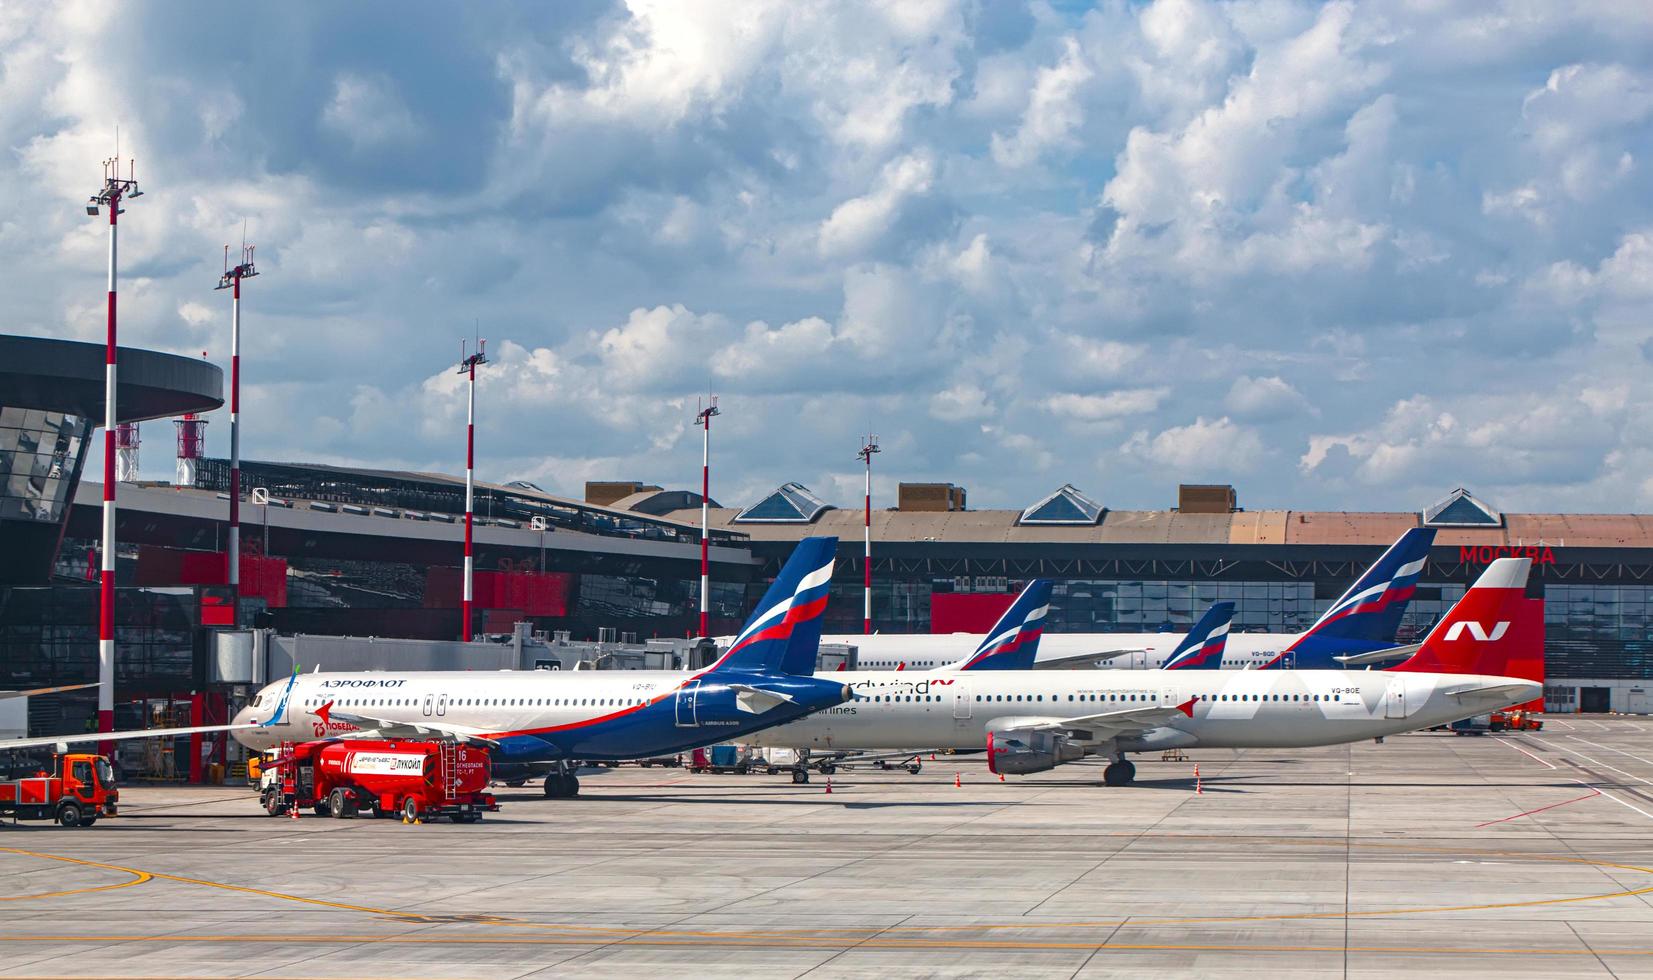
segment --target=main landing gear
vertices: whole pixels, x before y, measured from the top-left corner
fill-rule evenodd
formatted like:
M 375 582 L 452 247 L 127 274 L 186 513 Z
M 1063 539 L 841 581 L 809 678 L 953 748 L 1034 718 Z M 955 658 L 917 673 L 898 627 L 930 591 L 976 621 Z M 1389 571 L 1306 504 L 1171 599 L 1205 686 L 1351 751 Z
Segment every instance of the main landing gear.
M 574 769 L 569 763 L 558 763 L 557 768 L 547 775 L 544 785 L 544 794 L 546 798 L 572 798 L 579 794 L 579 782 Z
M 1130 785 L 1134 780 L 1136 772 L 1134 764 L 1127 759 L 1121 758 L 1105 767 L 1103 775 L 1104 785 L 1111 787 Z
M 801 749 L 796 752 L 795 762 L 792 770 L 792 784 L 808 784 L 810 780 L 808 769 L 809 751 Z

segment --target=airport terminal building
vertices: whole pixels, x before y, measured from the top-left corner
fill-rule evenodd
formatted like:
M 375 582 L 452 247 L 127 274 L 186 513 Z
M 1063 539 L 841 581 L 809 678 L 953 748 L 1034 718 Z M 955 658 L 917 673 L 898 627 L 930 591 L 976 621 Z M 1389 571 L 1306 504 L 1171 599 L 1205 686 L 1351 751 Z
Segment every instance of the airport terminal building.
M 873 626 L 884 632 L 949 632 L 984 628 L 1030 577 L 1055 580 L 1050 631 L 1133 632 L 1186 629 L 1211 600 L 1233 600 L 1236 630 L 1290 632 L 1302 629 L 1404 530 L 1424 524 L 1438 533 L 1399 640 L 1419 638 L 1493 558 L 1514 554 L 1536 559 L 1530 591 L 1545 600 L 1551 709 L 1648 711 L 1653 660 L 1653 515 L 1506 514 L 1462 488 L 1410 511 L 1368 513 L 1243 509 L 1231 486 L 1183 486 L 1158 511 L 1113 510 L 1069 485 L 1019 509 L 973 510 L 958 485 L 911 482 L 872 516 Z M 291 633 L 456 640 L 460 629 L 463 481 L 460 477 L 276 461 L 245 461 L 240 597 L 226 588 L 227 473 L 224 460 L 200 459 L 191 484 L 134 482 L 120 485 L 117 564 L 117 699 L 135 701 L 202 689 L 213 633 L 239 624 Z M 95 678 L 100 484 L 79 479 L 88 437 L 101 413 L 101 345 L 0 337 L 0 363 L 13 364 L 0 417 L 0 688 L 79 683 Z M 700 496 L 631 482 L 591 483 L 578 501 L 525 483 L 478 484 L 476 529 L 478 630 L 507 635 L 518 622 L 584 639 L 684 637 L 697 628 Z M 793 482 L 741 507 L 711 506 L 711 609 L 713 634 L 735 632 L 797 539 L 813 533 L 842 538 L 827 631 L 860 632 L 863 510 L 835 506 Z M 219 369 L 196 360 L 123 349 L 121 416 L 135 421 L 209 410 L 222 401 Z M 31 728 L 79 722 L 87 700 L 73 693 L 38 701 Z

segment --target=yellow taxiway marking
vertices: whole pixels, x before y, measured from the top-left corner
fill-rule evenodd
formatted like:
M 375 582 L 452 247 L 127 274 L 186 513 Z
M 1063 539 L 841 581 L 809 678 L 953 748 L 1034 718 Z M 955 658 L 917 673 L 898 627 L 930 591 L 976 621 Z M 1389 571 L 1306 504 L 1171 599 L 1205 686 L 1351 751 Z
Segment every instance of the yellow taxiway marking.
M 0 852 L 17 854 L 65 863 L 97 868 L 133 875 L 131 880 L 111 884 L 48 892 L 19 895 L 0 896 L 0 901 L 6 902 L 59 897 L 112 890 L 143 884 L 155 877 L 150 872 L 75 858 L 40 853 L 13 848 L 0 847 Z
M 86 889 L 26 897 L 42 898 L 135 885 L 152 880 L 164 880 L 254 895 L 296 903 L 356 912 L 420 924 L 464 922 L 516 929 L 613 938 L 629 937 L 634 941 L 757 941 L 769 946 L 832 943 L 857 937 L 876 938 L 880 942 L 940 942 L 922 939 L 902 940 L 896 934 L 973 933 L 1016 930 L 1065 930 L 1113 928 L 1126 923 L 1141 926 L 1350 919 L 1500 910 L 1611 900 L 1653 894 L 1653 885 L 1599 894 L 1465 905 L 1226 916 L 1128 918 L 1058 922 L 1036 920 L 960 925 L 918 925 L 762 931 L 681 930 L 530 922 L 485 913 L 469 915 L 433 915 L 358 905 L 42 853 L 13 848 L 0 848 L 5 852 L 123 872 L 135 876 L 132 881 Z M 1653 868 L 1567 856 L 1525 854 L 1513 851 L 1422 847 L 1396 842 L 1349 842 L 1302 838 L 1260 838 L 1259 842 L 1315 847 L 1354 846 L 1416 854 L 1445 854 L 1570 864 L 1653 875 Z M 1239 838 L 1169 834 L 1154 840 L 1221 840 L 1230 844 Z M 1094 948 L 1095 944 L 1078 943 L 1075 948 Z

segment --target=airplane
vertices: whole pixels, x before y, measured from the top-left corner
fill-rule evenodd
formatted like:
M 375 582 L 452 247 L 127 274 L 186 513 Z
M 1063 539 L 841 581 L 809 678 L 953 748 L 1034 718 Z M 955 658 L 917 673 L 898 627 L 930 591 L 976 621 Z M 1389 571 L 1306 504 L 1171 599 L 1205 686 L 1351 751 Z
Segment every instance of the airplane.
M 1212 604 L 1189 632 L 1166 659 L 1163 669 L 1217 670 L 1221 668 L 1234 608 L 1233 602 L 1218 602 Z
M 1434 540 L 1435 528 L 1409 528 L 1384 553 L 1306 632 L 1292 634 L 1234 633 L 1229 637 L 1222 669 L 1339 669 L 1347 664 L 1338 657 L 1357 655 L 1390 660 L 1402 659 L 1414 650 L 1395 645 L 1395 637 Z M 1039 669 L 1086 666 L 1102 669 L 1163 668 L 1176 647 L 1177 633 L 1046 633 L 1036 665 Z M 859 670 L 932 669 L 949 664 L 957 647 L 982 638 L 979 634 L 835 634 L 824 637 L 823 642 L 857 647 Z M 720 647 L 730 638 L 717 638 Z
M 6 700 L 99 687 L 97 682 L 83 684 L 67 685 L 21 690 L 8 690 L 0 691 L 0 700 Z
M 544 785 L 547 798 L 578 795 L 577 761 L 612 761 L 663 756 L 717 742 L 747 738 L 759 731 L 853 699 L 853 691 L 842 680 L 813 677 L 837 543 L 836 537 L 813 537 L 802 540 L 734 642 L 716 662 L 698 671 L 451 671 L 336 673 L 315 672 L 298 677 L 291 711 L 278 723 L 252 726 L 273 700 L 278 685 L 267 685 L 237 716 L 236 738 L 250 748 L 264 752 L 283 742 L 360 738 L 440 738 L 482 744 L 501 764 L 553 763 Z
M 1539 602 L 1524 597 L 1531 559 L 1496 559 L 1404 663 L 1384 671 L 1313 670 L 1253 671 L 1131 670 L 961 673 L 949 670 L 901 675 L 884 672 L 837 674 L 857 691 L 856 701 L 749 737 L 752 745 L 799 749 L 856 750 L 903 746 L 985 751 L 991 772 L 1012 774 L 1035 773 L 1093 756 L 1111 759 L 1102 776 L 1106 786 L 1128 785 L 1136 775 L 1128 753 L 1190 748 L 1304 747 L 1333 745 L 1417 730 L 1539 698 L 1543 689 L 1543 622 Z

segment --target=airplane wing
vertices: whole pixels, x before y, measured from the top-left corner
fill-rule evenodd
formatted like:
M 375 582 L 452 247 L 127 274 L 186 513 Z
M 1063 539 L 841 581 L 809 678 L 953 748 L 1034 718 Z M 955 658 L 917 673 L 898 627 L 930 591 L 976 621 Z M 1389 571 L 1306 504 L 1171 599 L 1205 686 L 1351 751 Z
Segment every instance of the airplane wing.
M 118 741 L 139 738 L 161 738 L 197 734 L 224 732 L 260 727 L 257 723 L 235 725 L 217 725 L 137 730 L 118 732 L 94 732 L 0 740 L 0 750 L 55 746 L 66 746 L 71 743 Z
M 475 742 L 490 746 L 494 744 L 493 733 L 479 729 L 430 720 L 414 722 L 394 720 L 354 713 L 338 711 L 329 704 L 316 709 L 316 713 L 326 725 L 335 719 L 356 727 L 357 731 L 332 734 L 330 738 L 343 739 L 386 738 L 429 738 L 450 739 L 461 742 Z
M 0 691 L 0 700 L 12 699 L 98 687 L 97 682 L 93 683 L 59 686 L 39 688 L 27 690 L 11 691 Z
M 1509 699 L 1508 703 L 1513 704 L 1528 700 L 1529 685 L 1523 684 L 1515 685 L 1492 685 L 1451 692 L 1451 697 L 1461 700 L 1467 696 L 1476 696 L 1478 700 L 1487 695 L 1507 695 Z
M 755 714 L 760 714 L 784 704 L 792 704 L 796 701 L 783 693 L 765 690 L 744 684 L 730 684 L 729 687 L 737 693 L 736 703 L 739 710 Z
M 1138 653 L 1146 653 L 1145 648 L 1136 648 L 1105 650 L 1089 653 L 1068 655 L 1052 658 L 1041 658 L 1036 661 L 1033 669 L 1071 669 L 1076 666 Z
M 1391 647 L 1360 654 L 1354 654 L 1335 656 L 1333 659 L 1346 665 L 1363 665 L 1387 662 L 1409 658 L 1420 649 L 1421 643 Z
M 1007 731 L 1030 731 L 1063 732 L 1080 741 L 1099 741 L 1122 734 L 1143 731 L 1161 727 L 1182 717 L 1191 717 L 1195 698 L 1178 705 L 1159 705 L 1130 708 L 1071 718 L 1058 719 L 1015 726 Z

